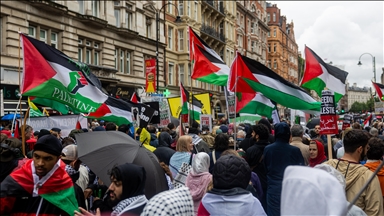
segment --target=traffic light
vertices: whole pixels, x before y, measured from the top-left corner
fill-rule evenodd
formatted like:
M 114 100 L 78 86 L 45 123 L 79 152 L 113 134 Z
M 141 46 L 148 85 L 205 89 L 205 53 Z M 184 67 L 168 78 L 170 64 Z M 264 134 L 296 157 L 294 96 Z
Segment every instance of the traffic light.
M 344 114 L 345 112 L 344 107 L 341 108 L 341 113 Z
M 209 93 L 209 97 L 212 102 L 212 100 L 213 94 L 211 93 Z

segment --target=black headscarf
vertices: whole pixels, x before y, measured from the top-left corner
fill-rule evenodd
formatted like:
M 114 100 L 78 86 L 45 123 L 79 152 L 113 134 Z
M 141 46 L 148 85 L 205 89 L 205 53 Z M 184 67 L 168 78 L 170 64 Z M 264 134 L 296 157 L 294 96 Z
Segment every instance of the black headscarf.
M 140 166 L 134 164 L 128 163 L 117 166 L 117 168 L 120 172 L 121 176 L 122 179 L 121 179 L 123 186 L 122 200 L 140 195 L 144 195 L 145 184 L 146 178 L 146 172 L 144 168 Z
M 270 134 L 272 133 L 272 128 L 270 122 L 269 123 L 268 119 L 264 118 L 261 118 L 258 123 L 259 124 L 263 124 L 267 126 Z
M 280 140 L 279 139 L 285 142 L 289 142 L 290 136 L 291 134 L 290 129 L 288 124 L 284 122 L 280 122 L 282 123 L 278 123 L 275 127 L 275 136 L 276 140 Z

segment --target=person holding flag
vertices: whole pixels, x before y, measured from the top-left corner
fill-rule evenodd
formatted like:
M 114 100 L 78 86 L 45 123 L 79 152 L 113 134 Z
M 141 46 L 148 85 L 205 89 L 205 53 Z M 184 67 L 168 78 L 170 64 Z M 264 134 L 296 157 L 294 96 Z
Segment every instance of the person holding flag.
M 33 159 L 26 162 L 23 166 L 6 177 L 0 186 L 0 215 L 10 214 L 11 215 L 73 215 L 73 212 L 78 209 L 78 205 L 76 199 L 72 180 L 65 170 L 65 164 L 60 160 L 62 150 L 62 146 L 59 140 L 54 135 L 45 135 L 38 140 L 34 147 Z

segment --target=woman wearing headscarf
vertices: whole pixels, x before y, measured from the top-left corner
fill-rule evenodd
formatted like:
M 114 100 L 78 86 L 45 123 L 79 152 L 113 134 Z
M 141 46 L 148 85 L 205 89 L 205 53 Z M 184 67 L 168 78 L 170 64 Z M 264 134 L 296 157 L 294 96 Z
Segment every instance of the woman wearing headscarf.
M 196 215 L 201 200 L 207 191 L 210 184 L 211 186 L 212 182 L 212 176 L 209 172 L 210 158 L 208 154 L 204 152 L 199 152 L 201 153 L 196 154 L 193 159 L 192 162 L 192 169 L 190 173 L 188 175 L 186 181 L 186 185 L 190 190 L 194 203 L 194 211 Z
M 188 164 L 189 164 L 191 159 L 193 148 L 192 137 L 191 137 L 187 135 L 183 135 L 178 139 L 176 147 L 176 151 L 172 156 L 169 163 L 169 166 L 171 170 L 173 178 L 175 178 L 177 174 L 183 163 L 184 162 Z
M 309 165 L 311 167 L 313 167 L 326 161 L 327 159 L 326 155 L 325 154 L 323 142 L 318 139 L 314 139 L 310 141 L 309 150 L 310 154 Z

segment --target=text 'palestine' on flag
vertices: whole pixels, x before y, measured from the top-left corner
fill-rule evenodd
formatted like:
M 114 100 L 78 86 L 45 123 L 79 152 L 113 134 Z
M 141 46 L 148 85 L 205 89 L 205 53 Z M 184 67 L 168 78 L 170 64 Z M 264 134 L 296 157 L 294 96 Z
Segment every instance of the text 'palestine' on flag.
M 226 86 L 229 73 L 229 68 L 224 62 L 218 54 L 212 49 L 195 33 L 191 27 L 189 27 L 189 46 L 191 52 L 190 56 L 190 60 L 193 61 L 193 69 L 191 77 L 202 82 L 213 84 L 213 85 Z
M 338 102 L 342 97 L 345 93 L 345 84 L 348 73 L 336 67 L 326 63 L 312 50 L 306 46 L 305 49 L 305 69 L 302 81 L 301 82 L 301 86 L 308 89 L 313 90 L 321 97 L 321 92 L 326 88 L 333 91 L 335 96 L 335 101 Z
M 196 97 L 192 95 L 192 108 L 190 109 L 190 102 L 189 104 L 190 98 L 190 92 L 187 91 L 181 82 L 180 83 L 180 88 L 182 105 L 182 109 L 180 114 L 188 114 L 188 110 L 190 110 L 190 119 L 191 118 L 195 120 L 200 120 L 200 116 L 202 109 L 203 105 L 201 101 L 196 98 Z
M 88 113 L 93 112 L 100 107 L 102 103 L 107 100 L 108 96 L 102 92 L 100 82 L 95 75 L 92 74 L 86 64 L 74 61 L 58 50 L 40 41 L 20 33 L 20 38 L 22 43 L 24 63 L 21 90 L 23 96 L 33 96 L 53 100 L 67 105 L 77 112 Z
M 283 106 L 294 109 L 302 110 L 311 113 L 319 113 L 321 105 L 321 103 L 315 100 L 303 89 L 287 81 L 264 65 L 254 60 L 237 53 L 235 60 L 231 68 L 229 83 L 229 88 L 233 89 L 237 92 L 247 92 L 245 93 L 259 92 L 268 98 Z M 236 76 L 239 77 L 237 80 L 236 88 L 234 88 L 236 80 Z

